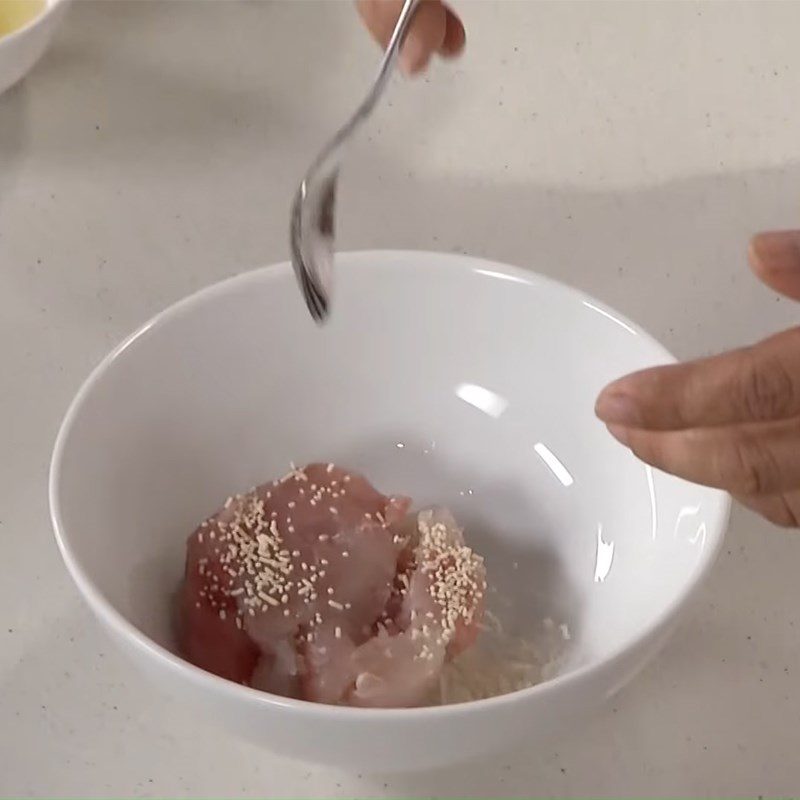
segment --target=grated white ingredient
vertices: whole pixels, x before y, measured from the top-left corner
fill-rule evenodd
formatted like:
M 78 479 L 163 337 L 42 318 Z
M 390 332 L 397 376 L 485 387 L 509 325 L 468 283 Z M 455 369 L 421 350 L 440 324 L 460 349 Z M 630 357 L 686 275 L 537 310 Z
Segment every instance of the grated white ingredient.
M 545 620 L 540 631 L 531 639 L 511 635 L 505 632 L 498 618 L 487 609 L 482 631 L 476 644 L 443 667 L 435 696 L 431 698 L 430 705 L 447 705 L 484 699 L 529 688 L 553 677 L 563 664 L 566 643 L 570 638 L 567 625 L 555 626 L 551 620 Z

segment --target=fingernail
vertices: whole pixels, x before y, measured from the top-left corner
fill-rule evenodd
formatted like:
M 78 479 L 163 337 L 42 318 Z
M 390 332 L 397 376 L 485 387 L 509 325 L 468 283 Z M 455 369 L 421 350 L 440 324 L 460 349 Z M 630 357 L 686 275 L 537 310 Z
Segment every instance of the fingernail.
M 400 54 L 400 65 L 401 69 L 406 76 L 410 76 L 421 69 L 424 65 L 426 57 L 424 45 L 419 38 L 411 33 L 407 37 L 402 46 Z
M 765 267 L 772 271 L 795 271 L 800 270 L 800 231 L 774 231 L 760 233 L 753 237 L 750 244 L 750 259 L 757 266 Z
M 641 416 L 637 405 L 628 395 L 612 392 L 603 392 L 598 399 L 595 410 L 598 417 L 604 422 L 629 426 L 636 426 L 641 424 Z
M 629 428 L 621 425 L 609 424 L 607 428 L 610 434 L 621 444 L 628 447 L 630 442 L 629 433 Z

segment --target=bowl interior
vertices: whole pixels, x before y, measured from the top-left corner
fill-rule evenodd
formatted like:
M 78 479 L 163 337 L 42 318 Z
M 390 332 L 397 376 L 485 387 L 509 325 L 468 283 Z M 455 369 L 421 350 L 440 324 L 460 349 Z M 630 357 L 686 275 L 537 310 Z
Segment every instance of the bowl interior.
M 557 284 L 502 266 L 452 255 L 384 252 L 340 256 L 334 318 L 321 330 L 309 321 L 288 266 L 258 271 L 210 288 L 178 304 L 145 327 L 94 373 L 72 406 L 57 447 L 53 471 L 54 518 L 72 571 L 150 639 L 173 650 L 169 602 L 181 576 L 184 543 L 189 532 L 230 494 L 286 472 L 289 462 L 336 461 L 366 474 L 382 491 L 411 494 L 417 505 L 436 503 L 451 506 L 473 542 L 487 557 L 494 606 L 508 628 L 535 638 L 544 617 L 568 624 L 571 636 L 565 670 L 603 658 L 634 640 L 682 598 L 720 542 L 727 505 L 722 495 L 649 470 L 618 446 L 593 416 L 594 397 L 608 381 L 634 368 L 671 360 L 659 345 L 599 304 Z
M 0 48 L 14 40 L 25 35 L 33 28 L 58 5 L 66 0 L 3 0 L 0 5 Z

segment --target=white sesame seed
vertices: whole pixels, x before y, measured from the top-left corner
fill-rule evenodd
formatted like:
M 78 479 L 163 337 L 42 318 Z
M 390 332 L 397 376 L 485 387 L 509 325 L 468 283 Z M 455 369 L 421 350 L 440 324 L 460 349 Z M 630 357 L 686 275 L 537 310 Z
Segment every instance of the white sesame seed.
M 261 591 L 257 592 L 259 598 L 260 598 L 269 605 L 274 607 L 279 604 L 277 600 L 273 597 Z
M 328 604 L 330 607 L 340 611 L 344 609 L 344 606 L 340 603 L 336 601 L 332 600 L 328 600 Z
M 335 638 L 340 639 L 342 635 L 341 627 L 337 626 L 335 628 L 334 635 L 335 633 Z

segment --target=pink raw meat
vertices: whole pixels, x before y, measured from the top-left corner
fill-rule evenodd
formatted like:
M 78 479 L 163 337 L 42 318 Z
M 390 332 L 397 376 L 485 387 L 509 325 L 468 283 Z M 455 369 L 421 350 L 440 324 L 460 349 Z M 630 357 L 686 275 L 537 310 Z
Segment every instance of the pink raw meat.
M 481 559 L 464 546 L 460 531 L 446 512 L 425 512 L 407 520 L 408 499 L 381 495 L 362 477 L 331 465 L 314 464 L 232 499 L 192 534 L 187 543 L 186 577 L 180 595 L 180 645 L 189 661 L 222 677 L 282 695 L 329 703 L 378 706 L 408 706 L 423 702 L 435 684 L 443 663 L 473 641 L 482 612 L 485 575 Z

